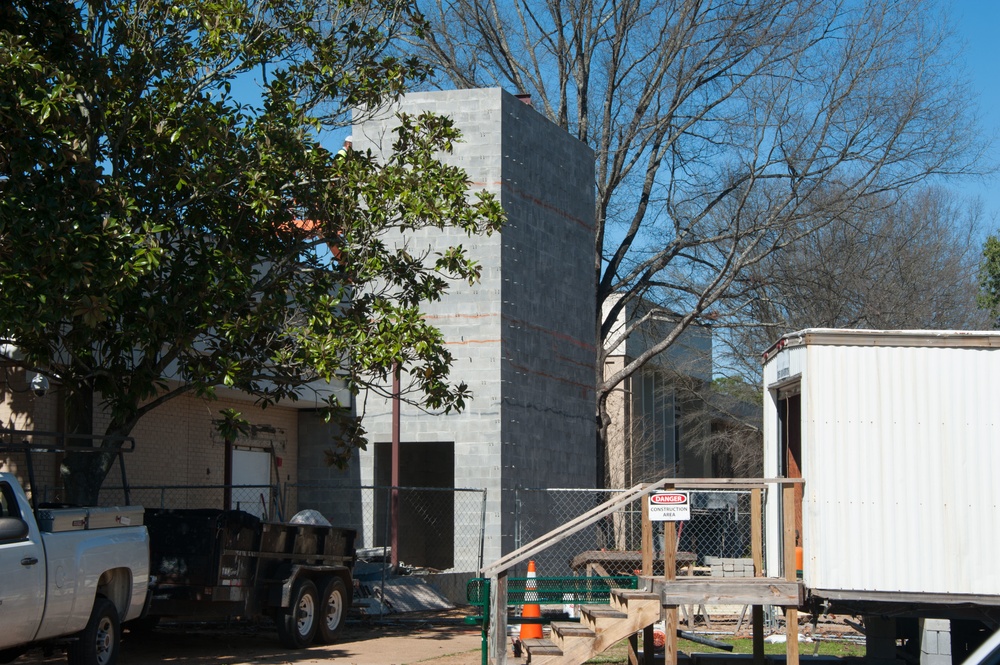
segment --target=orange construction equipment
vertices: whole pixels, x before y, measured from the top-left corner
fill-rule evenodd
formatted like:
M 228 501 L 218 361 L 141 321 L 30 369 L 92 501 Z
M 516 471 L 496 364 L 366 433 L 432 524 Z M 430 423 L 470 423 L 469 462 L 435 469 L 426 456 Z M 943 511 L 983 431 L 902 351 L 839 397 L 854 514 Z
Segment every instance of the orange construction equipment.
M 521 617 L 531 619 L 540 620 L 541 616 L 537 587 L 535 560 L 530 560 L 528 564 L 527 577 L 525 588 L 524 604 L 522 608 Z M 543 635 L 541 623 L 534 622 L 530 623 L 521 622 L 519 640 L 532 639 L 541 639 Z

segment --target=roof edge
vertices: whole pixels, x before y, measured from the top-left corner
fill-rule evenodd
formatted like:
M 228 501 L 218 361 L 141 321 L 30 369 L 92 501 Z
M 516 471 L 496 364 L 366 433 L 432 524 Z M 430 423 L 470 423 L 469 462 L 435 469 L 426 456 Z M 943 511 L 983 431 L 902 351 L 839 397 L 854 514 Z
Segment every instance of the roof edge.
M 810 328 L 785 334 L 762 354 L 764 364 L 783 348 L 813 344 L 822 345 L 853 346 L 987 348 L 1000 348 L 1000 331 L 924 330 L 881 330 L 859 329 Z

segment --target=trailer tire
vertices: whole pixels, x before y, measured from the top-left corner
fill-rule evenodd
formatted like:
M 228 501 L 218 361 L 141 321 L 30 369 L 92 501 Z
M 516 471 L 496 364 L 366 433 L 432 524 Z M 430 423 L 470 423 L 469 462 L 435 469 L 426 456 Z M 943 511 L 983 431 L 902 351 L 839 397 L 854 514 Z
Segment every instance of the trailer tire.
M 318 593 L 315 584 L 307 578 L 297 580 L 293 588 L 290 606 L 279 611 L 277 623 L 279 639 L 283 647 L 290 649 L 300 649 L 308 647 L 313 641 L 318 627 L 319 615 Z
M 320 596 L 320 602 L 318 622 L 317 641 L 323 644 L 329 644 L 335 642 L 343 626 L 348 603 L 347 591 L 343 580 L 338 576 L 334 575 L 326 583 Z
M 121 631 L 120 620 L 117 609 L 111 601 L 102 596 L 97 596 L 88 623 L 67 650 L 67 658 L 69 665 L 115 665 L 120 651 Z

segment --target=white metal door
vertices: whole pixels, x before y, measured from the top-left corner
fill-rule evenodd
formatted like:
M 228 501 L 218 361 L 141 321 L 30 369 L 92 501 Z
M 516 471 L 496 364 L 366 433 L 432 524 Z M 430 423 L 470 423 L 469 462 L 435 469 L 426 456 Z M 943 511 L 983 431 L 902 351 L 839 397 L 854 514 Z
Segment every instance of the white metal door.
M 233 484 L 232 507 L 262 518 L 267 518 L 270 512 L 272 499 L 271 484 L 271 470 L 272 460 L 270 451 L 234 449 L 232 459 L 232 479 Z

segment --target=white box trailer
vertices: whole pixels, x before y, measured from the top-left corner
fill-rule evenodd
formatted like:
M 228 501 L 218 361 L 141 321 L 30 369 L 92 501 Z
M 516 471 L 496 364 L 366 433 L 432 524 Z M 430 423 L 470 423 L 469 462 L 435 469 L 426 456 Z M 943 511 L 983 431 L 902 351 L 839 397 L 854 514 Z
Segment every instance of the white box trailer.
M 1000 606 L 1000 350 L 1000 332 L 892 331 L 809 329 L 784 336 L 764 355 L 764 476 L 801 477 L 805 480 L 797 496 L 796 538 L 803 554 L 803 583 L 812 598 L 846 601 Z M 768 492 L 766 507 L 766 566 L 768 575 L 782 575 L 780 492 Z

